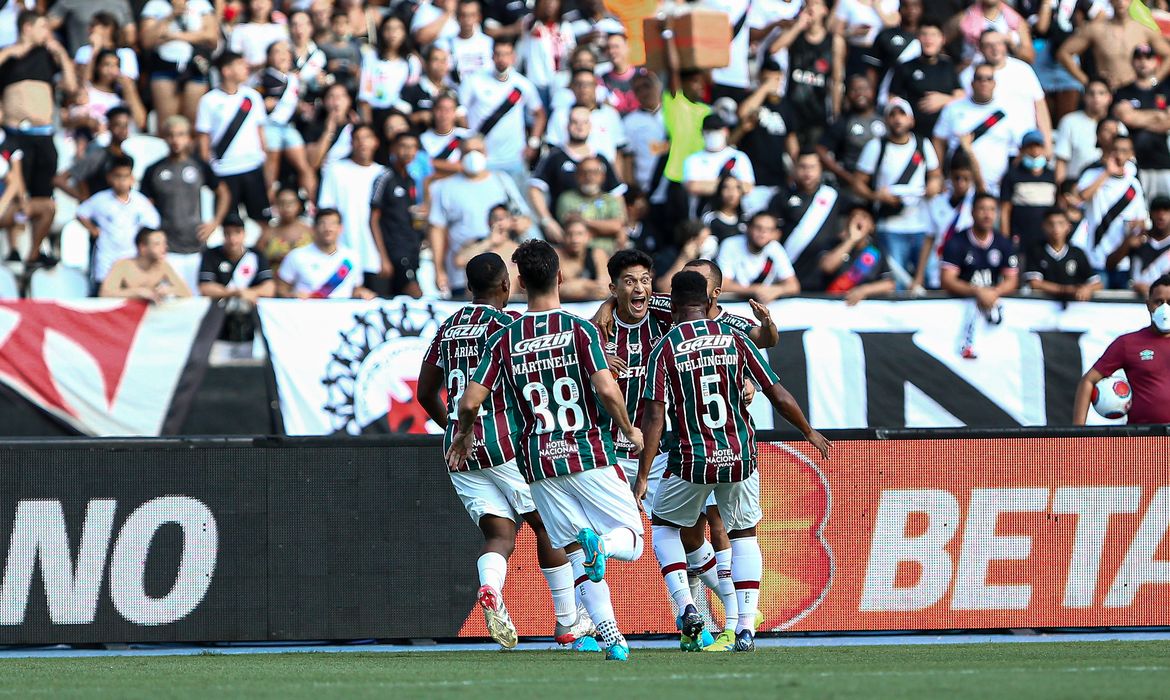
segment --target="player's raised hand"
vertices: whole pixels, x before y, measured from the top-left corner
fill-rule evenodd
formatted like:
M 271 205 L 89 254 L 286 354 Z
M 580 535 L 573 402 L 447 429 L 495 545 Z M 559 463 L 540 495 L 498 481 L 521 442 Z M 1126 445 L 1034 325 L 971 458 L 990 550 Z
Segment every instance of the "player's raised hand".
M 466 461 L 470 451 L 471 443 L 471 433 L 457 432 L 447 453 L 446 458 L 448 467 L 453 470 L 460 468 Z
M 823 459 L 830 460 L 829 453 L 832 443 L 817 431 L 813 429 L 806 437 L 809 443 L 813 445 L 820 453 Z
M 767 306 L 753 299 L 749 299 L 748 302 L 756 319 L 764 326 L 770 325 L 772 321 L 770 311 Z
M 642 432 L 638 427 L 632 427 L 630 431 L 625 434 L 627 438 L 635 447 L 637 453 L 641 453 L 644 448 L 644 440 Z

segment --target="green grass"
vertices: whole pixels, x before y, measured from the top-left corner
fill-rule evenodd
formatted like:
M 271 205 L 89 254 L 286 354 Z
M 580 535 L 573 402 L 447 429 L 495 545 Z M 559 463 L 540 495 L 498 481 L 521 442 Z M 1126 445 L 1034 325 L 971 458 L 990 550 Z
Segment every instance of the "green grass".
M 683 654 L 676 651 L 635 649 L 629 664 L 605 663 L 600 655 L 557 652 L 316 653 L 38 659 L 0 660 L 0 697 L 171 698 L 364 698 L 474 698 L 478 700 L 541 697 L 623 700 L 627 698 L 866 698 L 1075 698 L 1165 698 L 1170 696 L 1170 641 L 775 648 L 748 654 Z

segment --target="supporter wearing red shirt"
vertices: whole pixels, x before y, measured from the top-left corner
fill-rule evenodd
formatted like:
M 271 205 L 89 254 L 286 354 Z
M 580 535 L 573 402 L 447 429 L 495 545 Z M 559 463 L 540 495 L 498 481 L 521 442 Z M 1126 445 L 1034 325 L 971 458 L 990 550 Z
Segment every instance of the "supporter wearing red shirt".
M 1170 424 L 1170 276 L 1163 276 L 1150 285 L 1147 306 L 1151 314 L 1151 325 L 1141 330 L 1120 336 L 1108 347 L 1103 355 L 1082 378 L 1078 386 L 1074 406 L 1074 424 L 1084 425 L 1093 387 L 1101 379 L 1111 375 L 1119 369 L 1124 369 L 1133 391 L 1133 403 L 1128 415 L 1129 424 Z

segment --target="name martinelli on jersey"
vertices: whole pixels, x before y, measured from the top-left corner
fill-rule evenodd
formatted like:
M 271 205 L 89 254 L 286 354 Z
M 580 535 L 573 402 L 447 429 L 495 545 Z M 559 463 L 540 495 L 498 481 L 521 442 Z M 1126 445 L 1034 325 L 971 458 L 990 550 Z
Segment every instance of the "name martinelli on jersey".
M 559 368 L 570 366 L 577 364 L 575 355 L 563 355 L 546 358 L 544 358 L 513 364 L 512 371 L 514 375 L 526 375 Z

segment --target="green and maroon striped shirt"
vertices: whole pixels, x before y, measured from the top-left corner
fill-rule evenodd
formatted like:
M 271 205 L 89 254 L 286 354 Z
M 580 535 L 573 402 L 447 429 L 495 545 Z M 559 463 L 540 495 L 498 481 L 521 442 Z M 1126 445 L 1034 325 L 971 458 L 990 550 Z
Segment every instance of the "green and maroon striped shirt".
M 444 453 L 449 448 L 458 424 L 458 403 L 485 354 L 488 339 L 519 317 L 518 313 L 502 311 L 488 305 L 470 304 L 446 319 L 434 336 L 423 361 L 441 369 L 444 373 L 447 396 L 448 422 L 444 437 Z M 504 464 L 516 458 L 513 436 L 517 429 L 513 407 L 514 398 L 507 391 L 493 391 L 481 409 L 473 429 L 473 447 L 464 465 L 454 471 L 472 471 Z
M 651 353 L 643 399 L 665 402 L 675 430 L 666 471 L 688 481 L 702 484 L 738 482 L 749 478 L 756 468 L 755 430 L 743 393 L 744 384 L 750 377 L 763 391 L 779 381 L 762 354 L 746 336 L 715 321 L 703 319 L 681 323 L 667 333 Z
M 594 373 L 609 370 L 598 331 L 591 323 L 563 310 L 557 309 L 544 312 L 529 312 L 491 337 L 484 358 L 473 377 L 474 381 L 494 391 L 499 387 L 516 397 L 514 415 L 519 426 L 518 447 L 519 465 L 528 482 L 616 465 L 616 456 L 609 430 L 612 419 L 601 405 L 590 382 Z
M 624 360 L 627 364 L 627 370 L 618 376 L 617 380 L 626 402 L 627 414 L 634 425 L 641 425 L 643 406 L 642 394 L 647 370 L 647 361 L 652 350 L 670 327 L 671 322 L 665 322 L 655 314 L 647 313 L 639 323 L 631 325 L 623 323 L 615 314 L 612 337 L 606 339 L 606 354 Z M 625 458 L 635 458 L 637 453 L 633 445 L 618 429 L 616 423 L 612 423 L 609 429 L 619 456 Z

